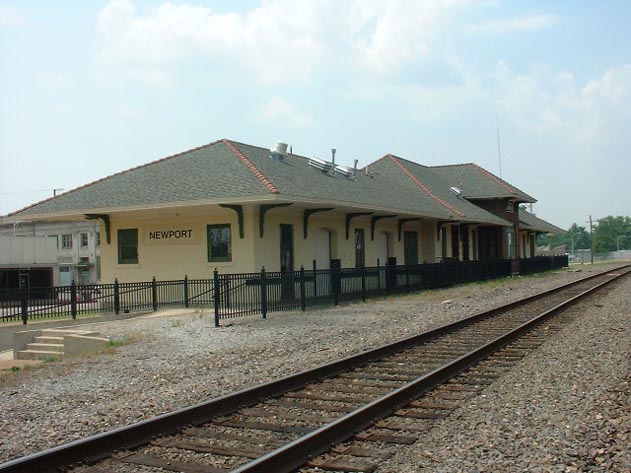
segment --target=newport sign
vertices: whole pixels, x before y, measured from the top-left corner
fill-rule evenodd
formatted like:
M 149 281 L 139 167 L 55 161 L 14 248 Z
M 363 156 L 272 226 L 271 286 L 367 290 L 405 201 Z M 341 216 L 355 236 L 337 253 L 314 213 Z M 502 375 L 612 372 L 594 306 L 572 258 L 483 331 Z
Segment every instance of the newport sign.
M 186 226 L 182 227 L 173 227 L 153 228 L 145 229 L 144 234 L 145 244 L 154 244 L 195 243 L 199 241 L 200 233 L 200 229 L 194 226 Z
M 193 229 L 184 229 L 180 230 L 165 230 L 149 231 L 149 240 L 172 239 L 188 239 L 192 238 Z

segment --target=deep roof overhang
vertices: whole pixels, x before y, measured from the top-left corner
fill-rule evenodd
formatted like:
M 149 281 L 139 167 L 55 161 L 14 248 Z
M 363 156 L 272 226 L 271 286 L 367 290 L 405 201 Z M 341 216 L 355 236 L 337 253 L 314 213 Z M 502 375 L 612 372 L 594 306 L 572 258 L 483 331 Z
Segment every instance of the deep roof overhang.
M 408 217 L 426 219 L 430 221 L 441 221 L 460 222 L 473 224 L 498 225 L 510 226 L 511 223 L 494 216 L 488 222 L 482 221 L 478 218 L 473 219 L 456 215 L 443 213 L 419 212 L 412 209 L 403 209 L 384 206 L 364 205 L 354 202 L 349 202 L 332 199 L 311 199 L 283 194 L 264 194 L 259 196 L 250 196 L 242 198 L 230 198 L 196 201 L 174 202 L 166 204 L 112 207 L 85 208 L 60 212 L 40 213 L 27 212 L 14 214 L 3 219 L 3 223 L 9 223 L 29 221 L 59 221 L 84 220 L 94 215 L 126 216 L 141 213 L 158 215 L 168 213 L 182 211 L 192 214 L 203 211 L 204 207 L 217 206 L 222 204 L 239 205 L 260 205 L 278 203 L 292 203 L 294 209 L 318 208 L 324 206 L 333 207 L 335 211 L 343 212 L 369 211 Z

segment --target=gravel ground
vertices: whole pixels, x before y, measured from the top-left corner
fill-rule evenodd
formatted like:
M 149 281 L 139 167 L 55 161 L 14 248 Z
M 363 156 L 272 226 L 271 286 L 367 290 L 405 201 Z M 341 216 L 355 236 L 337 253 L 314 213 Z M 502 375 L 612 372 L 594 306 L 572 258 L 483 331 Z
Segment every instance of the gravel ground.
M 570 310 L 566 312 L 571 321 L 569 325 L 488 388 L 468 405 L 457 410 L 445 421 L 439 424 L 418 441 L 413 448 L 400 451 L 390 462 L 379 469 L 378 473 L 393 472 L 401 473 L 423 471 L 448 472 L 631 472 L 631 299 L 631 279 L 610 292 L 606 300 L 594 298 L 587 303 L 586 310 Z
M 139 420 L 371 348 L 588 275 L 592 270 L 588 265 L 581 272 L 563 271 L 530 277 L 514 278 L 324 309 L 302 312 L 269 314 L 267 320 L 248 318 L 224 321 L 224 327 L 214 328 L 211 313 L 150 316 L 94 325 L 95 329 L 123 343 L 100 354 L 64 360 L 0 376 L 0 432 L 0 462 Z M 426 467 L 430 471 L 605 471 L 609 461 L 614 472 L 621 465 L 629 465 L 629 357 L 630 353 L 628 288 L 612 292 L 611 298 L 592 317 L 577 319 L 575 329 L 565 331 L 564 341 L 546 343 L 546 350 L 528 358 L 505 382 L 493 384 L 470 408 L 458 412 L 453 420 L 440 424 L 417 451 L 401 451 L 383 471 L 404 472 Z

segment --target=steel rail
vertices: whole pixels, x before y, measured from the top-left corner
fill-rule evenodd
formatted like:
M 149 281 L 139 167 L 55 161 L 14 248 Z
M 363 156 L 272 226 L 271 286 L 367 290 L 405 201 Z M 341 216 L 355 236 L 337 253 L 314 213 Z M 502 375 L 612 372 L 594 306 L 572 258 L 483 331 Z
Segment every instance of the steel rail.
M 261 457 L 231 471 L 231 473 L 288 473 L 303 465 L 311 458 L 327 451 L 334 445 L 347 440 L 357 432 L 363 430 L 384 417 L 430 390 L 452 378 L 501 349 L 564 309 L 628 273 L 624 273 L 613 277 L 547 310 L 516 328 L 476 349 L 406 384 L 342 417 L 307 434 Z
M 630 264 L 607 271 L 601 272 L 519 300 L 468 317 L 419 334 L 342 359 L 272 381 L 160 415 L 101 433 L 8 461 L 0 465 L 0 473 L 29 472 L 37 473 L 56 472 L 61 468 L 79 464 L 91 464 L 107 457 L 117 450 L 132 449 L 148 443 L 155 437 L 173 434 L 184 426 L 202 424 L 216 417 L 232 413 L 243 407 L 255 404 L 262 399 L 277 396 L 350 369 L 384 357 L 458 329 L 517 306 L 535 300 L 618 270 L 628 268 Z M 331 424 L 336 425 L 343 420 L 346 416 Z M 371 403 L 363 407 L 368 409 Z

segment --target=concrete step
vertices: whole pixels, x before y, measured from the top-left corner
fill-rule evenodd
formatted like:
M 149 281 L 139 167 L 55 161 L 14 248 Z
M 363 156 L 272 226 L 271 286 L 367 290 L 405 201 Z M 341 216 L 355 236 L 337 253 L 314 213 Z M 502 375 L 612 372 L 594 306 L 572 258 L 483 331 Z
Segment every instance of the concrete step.
M 63 359 L 63 353 L 47 351 L 39 350 L 29 350 L 24 350 L 18 351 L 18 359 L 23 360 L 45 360 L 53 358 L 56 359 Z
M 45 343 L 28 343 L 27 346 L 27 350 L 54 352 L 64 354 L 64 343 L 59 344 Z
M 57 344 L 63 344 L 63 337 L 51 336 L 37 336 L 36 338 L 35 336 L 33 343 L 38 343 Z
M 110 341 L 107 338 L 99 337 L 99 332 L 91 330 L 61 329 L 45 329 L 43 330 L 16 332 L 15 346 L 14 355 L 15 359 L 30 360 L 45 360 L 49 358 L 61 359 L 65 356 L 72 356 L 83 353 L 93 351 L 97 351 L 106 347 Z
M 62 337 L 65 335 L 75 335 L 90 336 L 94 336 L 98 335 L 98 331 L 79 330 L 69 329 L 45 329 L 40 331 L 40 336 L 49 337 Z

